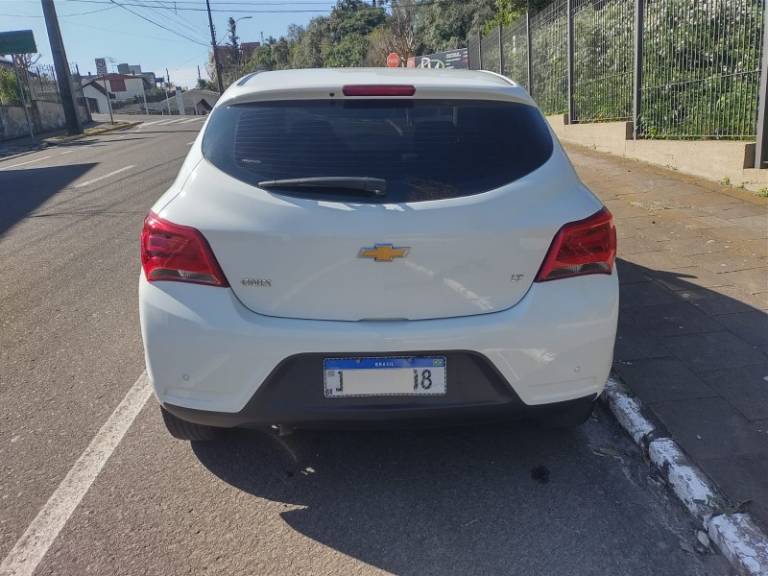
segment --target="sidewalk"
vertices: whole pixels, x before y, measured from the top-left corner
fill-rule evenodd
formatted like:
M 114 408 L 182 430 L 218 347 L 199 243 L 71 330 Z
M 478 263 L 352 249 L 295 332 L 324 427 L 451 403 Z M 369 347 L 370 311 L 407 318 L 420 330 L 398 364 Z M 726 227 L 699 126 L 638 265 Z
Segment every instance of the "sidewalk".
M 615 216 L 619 241 L 618 264 L 621 286 L 621 305 L 618 337 L 614 357 L 614 371 L 656 416 L 692 459 L 713 479 L 734 506 L 741 506 L 768 528 L 768 200 L 687 177 L 671 171 L 596 153 L 580 147 L 566 146 L 583 181 L 603 200 Z
M 68 136 L 65 129 L 48 132 L 32 137 L 26 137 L 0 141 L 0 159 L 67 143 L 74 140 L 129 128 L 137 123 L 117 120 L 113 125 L 107 121 L 93 121 L 84 126 L 84 131 L 82 135 Z

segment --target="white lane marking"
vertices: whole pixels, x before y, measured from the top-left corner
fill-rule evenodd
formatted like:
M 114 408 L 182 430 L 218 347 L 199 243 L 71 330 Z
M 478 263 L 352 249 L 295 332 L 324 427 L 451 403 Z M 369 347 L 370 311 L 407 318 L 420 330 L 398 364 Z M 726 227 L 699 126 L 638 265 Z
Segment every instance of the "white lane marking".
M 45 160 L 52 156 L 49 155 L 22 162 L 8 166 L 4 166 L 0 167 L 0 170 L 7 170 L 37 162 Z
M 193 145 L 195 141 L 194 140 L 192 141 L 187 143 L 186 145 L 189 146 Z
M 161 123 L 161 122 L 165 122 L 165 120 L 155 120 L 157 121 L 148 122 L 144 122 L 138 126 L 140 127 L 138 128 L 142 128 L 146 126 L 149 126 Z
M 0 565 L 0 576 L 31 576 L 83 498 L 149 398 L 152 390 L 147 374 L 143 372 L 77 460 L 43 507 Z
M 182 118 L 180 119 L 175 119 L 168 121 L 161 125 L 168 125 L 180 123 L 184 121 L 186 119 Z
M 75 151 L 71 150 L 64 150 L 66 151 L 62 151 L 59 155 L 61 156 L 73 153 Z
M 202 119 L 203 118 L 197 117 L 192 117 L 194 118 L 187 119 L 181 122 L 183 124 L 185 124 L 198 121 Z
M 131 169 L 135 167 L 135 165 L 128 165 L 107 174 L 98 177 L 75 185 L 74 188 L 80 188 L 88 186 L 92 184 L 113 176 L 123 172 Z

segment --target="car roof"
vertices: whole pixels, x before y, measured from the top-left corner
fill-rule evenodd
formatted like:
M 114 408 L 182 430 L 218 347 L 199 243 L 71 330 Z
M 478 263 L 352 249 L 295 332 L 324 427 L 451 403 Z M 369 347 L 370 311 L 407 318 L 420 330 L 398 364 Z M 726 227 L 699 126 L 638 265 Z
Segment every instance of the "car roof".
M 419 93 L 437 96 L 450 97 L 454 94 L 488 93 L 507 94 L 519 100 L 529 100 L 527 93 L 517 84 L 501 75 L 486 71 L 445 69 L 393 68 L 319 68 L 315 69 L 296 69 L 253 73 L 242 78 L 230 86 L 219 101 L 219 105 L 236 101 L 259 100 L 263 98 L 272 99 L 291 95 L 303 97 L 336 94 L 346 85 L 381 85 L 404 84 L 415 86 L 418 98 Z

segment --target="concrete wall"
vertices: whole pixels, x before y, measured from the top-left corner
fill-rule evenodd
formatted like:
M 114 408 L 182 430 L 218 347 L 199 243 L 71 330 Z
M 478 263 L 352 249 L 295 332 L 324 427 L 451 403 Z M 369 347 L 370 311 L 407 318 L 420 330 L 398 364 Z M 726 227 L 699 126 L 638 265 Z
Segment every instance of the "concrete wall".
M 36 135 L 61 129 L 67 126 L 62 105 L 56 102 L 34 101 L 29 110 L 30 117 L 33 123 L 33 128 Z M 29 130 L 23 106 L 0 106 L 0 141 L 29 136 Z M 77 103 L 76 107 L 80 121 L 84 124 L 92 120 L 85 105 Z
M 65 127 L 66 123 L 63 108 L 61 104 L 53 102 L 38 101 L 34 103 L 36 132 L 41 133 L 57 130 Z
M 562 114 L 546 117 L 553 130 L 562 142 L 578 144 L 603 152 L 667 167 L 691 175 L 746 188 L 755 191 L 768 187 L 768 171 L 744 168 L 753 164 L 752 159 L 754 144 L 736 141 L 697 140 L 631 140 L 631 123 L 622 122 L 591 123 L 566 125 Z
M 26 118 L 24 113 L 24 109 L 20 106 L 0 106 L 0 140 L 23 137 L 29 135 Z

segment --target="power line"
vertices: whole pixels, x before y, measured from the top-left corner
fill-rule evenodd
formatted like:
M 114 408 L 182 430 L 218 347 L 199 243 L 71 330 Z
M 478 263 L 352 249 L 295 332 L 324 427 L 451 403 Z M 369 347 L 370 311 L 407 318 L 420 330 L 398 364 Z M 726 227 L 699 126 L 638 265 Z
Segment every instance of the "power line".
M 167 42 L 177 42 L 175 39 L 168 36 L 164 37 L 142 34 L 121 30 L 106 28 L 99 26 L 90 25 L 75 21 L 68 21 L 66 26 L 75 26 L 82 27 L 98 31 L 114 34 L 130 36 Z M 206 43 L 206 48 L 209 48 Z
M 256 0 L 250 1 L 237 0 L 233 1 L 225 0 L 215 2 L 211 2 L 212 6 L 227 5 L 244 5 L 260 7 L 261 6 L 301 6 L 305 5 L 312 6 L 323 6 L 334 7 L 336 3 L 332 0 L 302 0 L 281 2 L 271 1 L 260 1 Z M 175 5 L 190 4 L 196 6 L 200 4 L 193 0 L 179 0 L 174 2 L 173 0 L 143 0 L 143 3 L 150 4 L 160 4 L 165 6 L 171 2 Z M 83 0 L 64 0 L 70 2 L 85 1 Z M 29 0 L 31 4 L 35 0 Z
M 119 3 L 115 0 L 108 0 L 113 4 L 142 19 L 171 33 L 199 45 L 207 46 L 207 43 L 194 39 L 180 32 L 157 22 L 129 8 L 125 5 Z
M 266 14 L 289 14 L 326 12 L 328 9 L 266 9 L 262 10 L 222 9 L 216 10 L 212 8 L 212 12 L 235 13 Z M 111 2 L 127 10 L 127 6 L 147 8 L 152 7 L 144 3 L 138 1 L 124 2 L 119 4 L 111 0 L 67 0 L 73 2 L 77 2 L 93 4 L 105 4 Z M 178 11 L 197 12 L 206 12 L 206 8 L 184 7 L 178 7 Z M 135 15 L 144 17 L 135 12 L 129 11 Z
M 182 16 L 178 14 L 169 15 L 163 11 L 164 6 L 148 6 L 147 10 L 151 11 L 155 16 L 159 17 L 161 21 L 166 20 L 170 20 L 172 23 L 185 29 L 185 33 L 190 33 L 196 36 L 202 34 L 201 30 L 196 28 L 187 20 Z
M 108 6 L 108 7 L 85 11 L 58 15 L 59 18 L 71 17 L 87 15 L 106 11 L 111 10 L 115 8 L 115 6 Z M 44 18 L 44 15 L 34 14 L 14 14 L 2 13 L 0 16 L 12 17 L 29 18 Z
M 324 5 L 326 9 L 302 8 L 274 8 L 254 9 L 212 8 L 210 11 L 233 14 L 300 14 L 305 13 L 310 14 L 324 12 L 334 9 L 335 5 L 328 3 L 312 2 L 312 5 Z M 422 8 L 434 5 L 460 3 L 464 0 L 425 0 L 419 2 L 399 3 L 398 7 L 409 8 Z M 182 1 L 177 3 L 175 10 L 190 12 L 206 12 L 206 8 L 198 7 L 196 3 L 188 6 Z M 224 7 L 230 5 L 255 6 L 265 6 L 274 4 L 258 4 L 254 2 L 230 1 L 225 1 L 212 4 L 212 6 Z M 152 6 L 151 2 L 160 2 L 164 0 L 130 0 L 120 5 L 147 8 Z M 105 4 L 112 0 L 66 0 L 72 2 L 95 4 Z M 295 3 L 290 2 L 282 5 L 290 5 Z M 187 0 L 187 4 L 191 3 Z
M 106 11 L 111 10 L 115 8 L 114 6 L 108 6 L 103 8 L 86 11 L 74 13 L 62 14 L 61 13 L 60 17 L 69 17 L 80 16 L 97 13 Z

